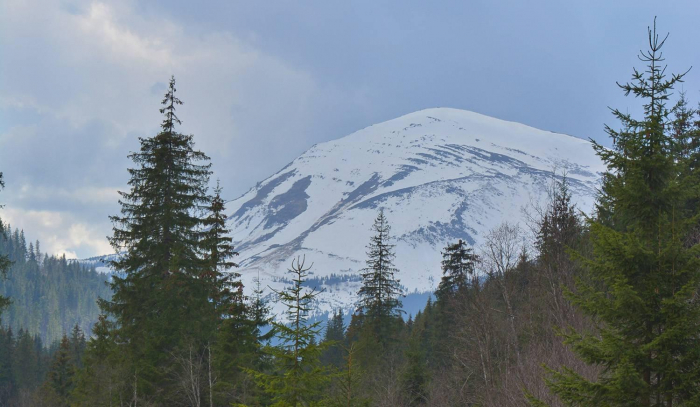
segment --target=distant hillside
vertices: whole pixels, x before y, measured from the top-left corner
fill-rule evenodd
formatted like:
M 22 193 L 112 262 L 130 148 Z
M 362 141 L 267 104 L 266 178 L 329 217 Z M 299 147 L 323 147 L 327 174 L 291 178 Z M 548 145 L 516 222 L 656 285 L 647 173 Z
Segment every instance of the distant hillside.
M 67 260 L 63 257 L 48 256 L 40 252 L 39 243 L 27 243 L 23 231 L 15 230 L 10 233 L 5 225 L 1 225 L 0 231 L 4 229 L 6 233 L 0 233 L 0 254 L 7 254 L 14 263 L 5 279 L 0 280 L 0 295 L 11 297 L 12 305 L 0 317 L 3 325 L 10 326 L 16 333 L 22 328 L 40 336 L 45 343 L 50 343 L 61 338 L 64 333 L 69 333 L 73 326 L 77 323 L 88 335 L 99 314 L 99 309 L 96 302 L 98 297 L 111 298 L 111 290 L 106 284 L 110 275 L 96 272 L 95 268 Z

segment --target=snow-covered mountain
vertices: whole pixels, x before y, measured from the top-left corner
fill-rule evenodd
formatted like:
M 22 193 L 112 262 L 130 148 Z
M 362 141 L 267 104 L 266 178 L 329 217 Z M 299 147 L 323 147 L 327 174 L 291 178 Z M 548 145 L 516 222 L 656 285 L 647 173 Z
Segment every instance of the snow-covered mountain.
M 97 272 L 107 274 L 112 274 L 113 271 L 109 265 L 109 262 L 117 259 L 119 255 L 115 254 L 107 254 L 109 255 L 96 256 L 88 258 L 73 260 L 85 266 L 90 267 L 94 267 Z
M 283 287 L 287 269 L 294 257 L 305 256 L 308 264 L 313 263 L 311 284 L 325 289 L 319 304 L 319 311 L 351 307 L 360 284 L 358 273 L 363 266 L 372 223 L 380 208 L 384 208 L 395 238 L 398 276 L 408 293 L 433 291 L 440 279 L 440 251 L 447 243 L 462 239 L 477 246 L 487 231 L 504 221 L 523 222 L 523 206 L 543 201 L 554 174 L 567 173 L 575 201 L 583 211 L 590 210 L 603 166 L 588 141 L 456 109 L 437 108 L 419 111 L 359 131 L 337 140 L 315 145 L 288 165 L 229 204 L 229 221 L 245 285 L 252 288 L 252 280 L 259 275 L 262 285 L 278 289 Z

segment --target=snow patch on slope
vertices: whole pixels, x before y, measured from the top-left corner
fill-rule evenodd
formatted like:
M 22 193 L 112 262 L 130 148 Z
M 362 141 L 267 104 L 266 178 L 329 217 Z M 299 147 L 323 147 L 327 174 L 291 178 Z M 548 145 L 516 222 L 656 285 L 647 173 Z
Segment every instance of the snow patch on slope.
M 553 176 L 567 173 L 575 202 L 585 211 L 592 209 L 600 174 L 605 169 L 588 141 L 457 109 L 437 108 L 420 111 L 369 127 L 337 140 L 315 145 L 284 168 L 229 204 L 229 223 L 237 250 L 242 254 L 239 259 L 245 286 L 250 287 L 259 273 L 263 285 L 278 289 L 284 286 L 287 268 L 294 257 L 306 255 L 307 263 L 314 262 L 312 280 L 325 290 L 318 304 L 318 312 L 326 312 L 338 307 L 352 308 L 359 285 L 358 272 L 364 265 L 366 246 L 371 234 L 370 228 L 379 208 L 384 208 L 395 237 L 398 275 L 407 292 L 433 291 L 440 278 L 440 251 L 447 243 L 462 239 L 477 246 L 486 232 L 503 221 L 522 222 L 524 206 L 542 201 Z

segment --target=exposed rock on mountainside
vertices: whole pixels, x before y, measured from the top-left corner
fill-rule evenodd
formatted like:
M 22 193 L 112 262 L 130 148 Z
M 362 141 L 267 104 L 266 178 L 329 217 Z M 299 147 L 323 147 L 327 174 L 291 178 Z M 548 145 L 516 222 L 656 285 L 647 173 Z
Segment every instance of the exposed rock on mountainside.
M 315 145 L 288 165 L 228 205 L 231 214 L 229 218 L 245 284 L 249 287 L 259 273 L 263 285 L 279 288 L 284 284 L 285 272 L 293 257 L 306 255 L 307 262 L 313 262 L 313 280 L 308 283 L 325 289 L 318 309 L 325 312 L 337 307 L 350 308 L 360 283 L 358 272 L 364 265 L 366 246 L 370 236 L 370 227 L 380 207 L 384 208 L 395 238 L 398 274 L 407 292 L 426 292 L 434 289 L 440 277 L 441 248 L 459 238 L 477 246 L 486 232 L 503 221 L 523 222 L 522 207 L 544 200 L 553 175 L 567 173 L 575 201 L 582 210 L 589 211 L 592 207 L 600 172 L 604 169 L 588 141 L 456 109 L 437 108 L 420 111 L 369 127 L 337 140 Z

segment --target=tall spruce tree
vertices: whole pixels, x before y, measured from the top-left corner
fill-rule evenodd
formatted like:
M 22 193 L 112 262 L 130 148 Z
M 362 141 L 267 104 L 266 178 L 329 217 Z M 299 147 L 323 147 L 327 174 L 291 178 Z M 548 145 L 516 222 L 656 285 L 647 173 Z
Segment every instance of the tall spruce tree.
M 426 334 L 435 336 L 430 341 L 432 345 L 429 350 L 423 349 L 424 354 L 433 362 L 447 361 L 453 350 L 454 343 L 453 339 L 449 333 L 453 331 L 457 318 L 459 304 L 467 292 L 475 277 L 475 268 L 480 259 L 467 244 L 461 239 L 456 243 L 447 245 L 442 253 L 443 257 L 442 264 L 443 276 L 435 293 L 437 300 L 435 306 L 431 305 L 430 299 L 425 310 L 426 314 L 431 313 L 435 324 L 435 329 L 427 330 Z M 417 353 L 413 352 L 411 357 L 416 357 Z
M 70 350 L 71 352 L 70 357 L 76 368 L 82 368 L 83 364 L 82 360 L 86 347 L 86 339 L 84 333 L 77 323 L 75 324 L 71 332 L 70 341 Z
M 307 289 L 303 286 L 308 278 L 310 267 L 305 267 L 305 260 L 297 258 L 292 264 L 289 272 L 292 276 L 292 285 L 281 291 L 275 291 L 280 301 L 286 308 L 284 315 L 287 322 L 277 321 L 272 322 L 279 344 L 275 346 L 267 346 L 266 351 L 272 356 L 274 365 L 271 371 L 260 371 L 248 370 L 267 394 L 271 397 L 274 406 L 285 407 L 309 406 L 318 405 L 323 395 L 323 389 L 328 381 L 327 372 L 320 362 L 320 358 L 325 348 L 325 344 L 317 344 L 315 339 L 321 332 L 320 321 L 309 323 L 309 316 L 318 293 L 315 289 Z
M 447 245 L 442 253 L 443 258 L 442 263 L 443 276 L 436 292 L 436 295 L 439 301 L 445 301 L 457 292 L 466 288 L 474 274 L 478 257 L 473 251 L 461 238 L 457 243 Z
M 217 311 L 211 316 L 220 320 L 216 337 L 207 342 L 207 376 L 209 388 L 209 403 L 213 404 L 214 392 L 224 394 L 234 394 L 238 392 L 237 383 L 241 383 L 241 366 L 249 365 L 249 359 L 255 344 L 252 321 L 248 317 L 249 312 L 243 294 L 239 273 L 230 270 L 239 266 L 231 260 L 239 254 L 233 248 L 230 232 L 226 225 L 225 202 L 221 196 L 222 189 L 218 181 L 206 210 L 207 214 L 203 221 L 204 230 L 201 243 L 206 265 L 202 276 L 209 282 L 211 302 Z M 217 399 L 223 399 L 217 393 Z
M 398 271 L 393 262 L 395 257 L 394 245 L 390 244 L 391 237 L 390 232 L 391 228 L 384 214 L 385 210 L 381 209 L 371 228 L 374 234 L 371 238 L 368 248 L 366 266 L 361 272 L 362 286 L 358 292 L 359 300 L 359 309 L 364 316 L 364 323 L 372 326 L 379 341 L 384 344 L 387 339 L 387 329 L 393 325 L 393 320 L 400 319 L 402 303 L 400 299 L 403 293 L 400 281 L 395 275 Z
M 75 365 L 71 357 L 71 345 L 68 337 L 64 336 L 60 343 L 59 347 L 54 356 L 48 376 L 47 381 L 50 392 L 46 397 L 47 404 L 58 406 L 69 406 L 69 396 L 74 386 Z
M 201 242 L 205 260 L 209 264 L 204 270 L 203 277 L 210 280 L 210 285 L 213 291 L 210 295 L 217 307 L 228 307 L 233 302 L 242 302 L 242 285 L 239 279 L 241 274 L 228 270 L 239 266 L 231 260 L 239 254 L 233 248 L 230 232 L 226 225 L 225 203 L 221 196 L 222 189 L 217 179 L 217 184 L 214 190 L 214 194 L 207 208 L 208 215 L 203 221 L 204 230 Z
M 110 218 L 114 224 L 113 235 L 108 239 L 120 257 L 111 263 L 116 273 L 111 284 L 114 294 L 111 300 L 102 302 L 103 309 L 114 317 L 117 331 L 116 340 L 123 345 L 134 378 L 133 403 L 144 394 L 157 402 L 163 402 L 163 394 L 167 393 L 166 373 L 172 362 L 169 357 L 183 344 L 199 346 L 211 337 L 214 326 L 211 280 L 201 275 L 206 270 L 211 270 L 207 261 L 202 257 L 202 221 L 197 215 L 209 203 L 206 191 L 210 173 L 209 159 L 205 154 L 194 149 L 193 136 L 180 133 L 174 128 L 181 123 L 175 112 L 176 106 L 183 104 L 175 95 L 175 79 L 172 77 L 160 111 L 164 116 L 160 132 L 154 137 L 140 138 L 141 150 L 128 156 L 137 166 L 128 170 L 131 177 L 129 181 L 130 191 L 120 193 L 121 214 Z
M 569 190 L 569 181 L 565 176 L 560 180 L 555 180 L 552 189 L 550 202 L 539 223 L 535 244 L 540 256 L 540 261 L 545 264 L 559 264 L 559 258 L 570 258 L 565 252 L 565 248 L 573 246 L 582 229 L 582 225 L 576 212 L 576 206 L 571 201 L 572 196 Z
M 700 216 L 697 206 L 689 210 L 686 202 L 699 198 L 698 171 L 686 171 L 688 163 L 675 144 L 679 138 L 667 133 L 672 127 L 666 106 L 672 87 L 683 78 L 683 74 L 666 77 L 661 50 L 665 40 L 660 40 L 655 25 L 649 29 L 649 49 L 640 58 L 649 64 L 644 72 L 634 71 L 632 82 L 620 86 L 625 93 L 644 99 L 644 119 L 638 120 L 617 110 L 612 111 L 622 123 L 623 131 L 607 130 L 613 140 L 613 149 L 608 149 L 596 144 L 597 153 L 608 167 L 602 191 L 607 216 L 601 220 L 589 220 L 594 256 L 584 260 L 586 274 L 570 297 L 575 304 L 596 323 L 597 333 L 566 331 L 565 340 L 584 361 L 602 367 L 600 375 L 592 380 L 568 369 L 550 371 L 549 386 L 567 406 L 653 406 L 700 405 L 700 348 L 697 341 L 700 336 L 700 304 L 696 299 L 700 278 L 700 247 L 697 243 L 687 244 L 687 236 L 699 224 Z

